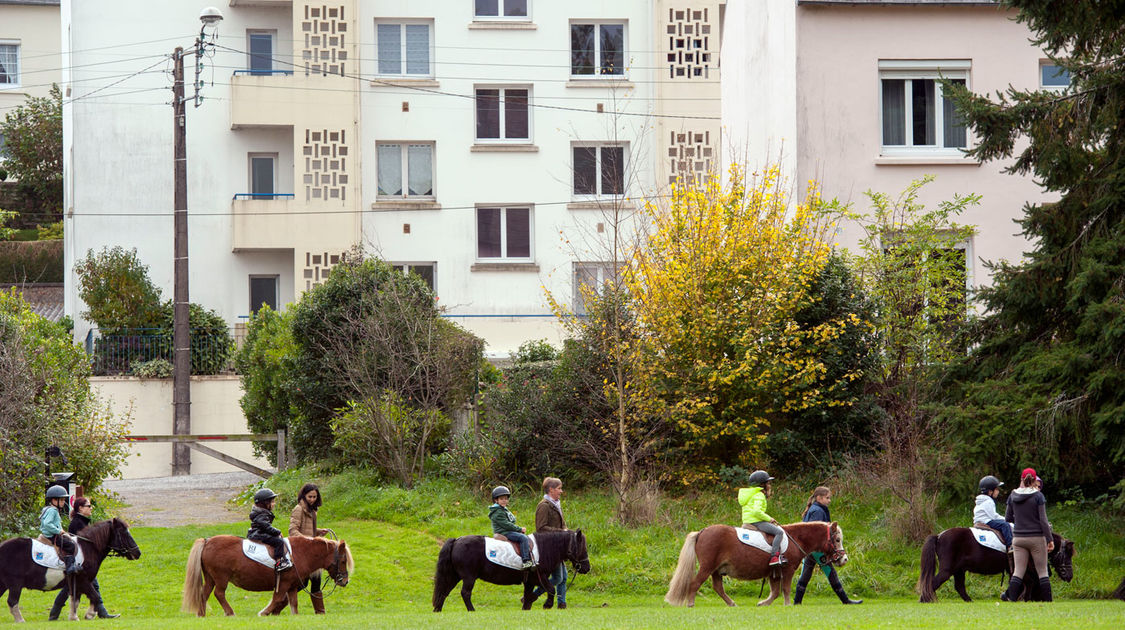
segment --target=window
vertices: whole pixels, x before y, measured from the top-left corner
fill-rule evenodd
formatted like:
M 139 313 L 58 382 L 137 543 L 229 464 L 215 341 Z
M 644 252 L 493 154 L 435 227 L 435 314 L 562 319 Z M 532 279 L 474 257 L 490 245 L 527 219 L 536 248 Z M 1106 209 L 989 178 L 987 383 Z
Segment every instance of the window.
M 278 311 L 278 296 L 279 276 L 275 275 L 269 276 L 250 276 L 249 280 L 250 302 L 250 313 L 257 313 L 265 304 L 273 311 Z
M 275 33 L 271 31 L 247 31 L 248 45 L 248 62 L 250 74 L 270 74 L 273 70 L 273 60 Z
M 476 136 L 478 140 L 515 140 L 523 142 L 530 142 L 529 88 L 477 88 L 475 92 L 476 98 Z
M 275 190 L 277 154 L 249 154 L 250 168 L 250 186 L 253 199 L 274 199 Z
M 431 290 L 435 290 L 436 267 L 436 263 L 432 262 L 410 263 L 404 263 L 392 262 L 391 265 L 394 270 L 407 274 L 414 274 L 420 277 Z
M 570 27 L 571 47 L 571 75 L 577 77 L 603 75 L 620 77 L 624 75 L 625 41 L 625 25 L 621 23 L 572 23 Z
M 376 30 L 377 74 L 383 76 L 433 76 L 432 61 L 432 22 L 404 21 L 387 22 L 376 21 Z
M 967 147 L 967 129 L 963 118 L 954 109 L 952 101 L 945 99 L 939 79 L 944 78 L 961 85 L 967 85 L 969 62 L 933 62 L 925 67 L 919 67 L 918 62 L 880 61 L 882 132 L 883 154 L 904 154 L 935 153 L 954 155 L 961 155 L 960 149 Z
M 625 190 L 624 178 L 625 164 L 625 147 L 618 145 L 596 145 L 594 146 L 574 146 L 572 150 L 573 154 L 573 191 L 575 196 L 604 196 L 623 195 Z
M 504 18 L 527 19 L 529 16 L 529 0 L 474 0 L 474 16 L 480 18 Z
M 606 262 L 575 262 L 573 266 L 574 272 L 573 283 L 574 295 L 572 308 L 575 315 L 584 316 L 588 314 L 588 301 L 593 295 L 601 293 L 607 283 L 613 283 L 617 282 L 617 277 L 614 263 Z
M 15 42 L 6 42 L 0 39 L 0 86 L 15 86 L 19 85 L 19 44 Z
M 409 197 L 433 197 L 433 159 L 434 145 L 430 143 L 377 143 L 377 196 L 382 197 L 411 198 Z
M 1044 62 L 1040 64 L 1040 88 L 1044 90 L 1062 91 L 1069 87 L 1071 82 L 1071 78 L 1069 70 L 1050 62 Z
M 527 207 L 479 207 L 477 211 L 477 259 L 515 260 L 530 260 L 532 255 L 531 246 L 531 210 Z

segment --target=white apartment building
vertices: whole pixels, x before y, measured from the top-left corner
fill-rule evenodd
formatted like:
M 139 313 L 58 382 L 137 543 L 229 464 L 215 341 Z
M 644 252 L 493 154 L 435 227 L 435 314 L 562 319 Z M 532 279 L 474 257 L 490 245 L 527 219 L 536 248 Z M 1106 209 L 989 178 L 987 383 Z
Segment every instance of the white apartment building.
M 504 356 L 528 339 L 560 340 L 561 331 L 545 293 L 581 312 L 576 285 L 604 278 L 614 211 L 638 211 L 645 197 L 660 197 L 677 174 L 700 175 L 719 165 L 721 115 L 718 62 L 724 2 L 645 0 L 403 0 L 312 2 L 293 0 L 229 0 L 214 48 L 202 59 L 202 103 L 187 114 L 188 196 L 191 300 L 214 309 L 236 326 L 261 302 L 282 307 L 325 278 L 342 253 L 357 245 L 427 280 L 452 320 L 483 337 L 493 355 Z M 62 0 L 65 83 L 76 86 L 65 108 L 67 269 L 89 251 L 116 245 L 135 247 L 167 297 L 172 290 L 173 128 L 168 55 L 177 46 L 191 48 L 202 6 L 199 2 L 124 0 L 109 2 Z M 71 271 L 65 303 L 80 339 L 89 331 Z M 194 69 L 190 57 L 186 66 L 189 100 Z

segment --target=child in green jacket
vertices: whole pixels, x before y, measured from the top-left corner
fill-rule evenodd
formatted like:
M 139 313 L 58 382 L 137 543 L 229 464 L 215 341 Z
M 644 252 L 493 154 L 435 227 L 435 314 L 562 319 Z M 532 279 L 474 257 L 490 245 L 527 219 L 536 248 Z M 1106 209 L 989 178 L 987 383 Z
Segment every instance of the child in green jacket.
M 770 483 L 774 479 L 766 471 L 758 470 L 750 475 L 748 481 L 749 487 L 739 489 L 738 501 L 742 509 L 742 520 L 744 528 L 754 528 L 765 534 L 773 536 L 769 566 L 779 566 L 785 563 L 786 559 L 779 554 L 784 532 L 774 519 L 766 513 L 767 499 L 771 494 L 772 489 Z
M 501 534 L 509 540 L 519 544 L 521 558 L 523 562 L 522 569 L 526 570 L 534 567 L 535 565 L 531 557 L 530 540 L 526 535 L 526 529 L 516 525 L 516 517 L 507 507 L 510 500 L 510 490 L 504 486 L 498 486 L 492 490 L 492 498 L 494 502 L 490 507 L 489 514 L 494 534 Z

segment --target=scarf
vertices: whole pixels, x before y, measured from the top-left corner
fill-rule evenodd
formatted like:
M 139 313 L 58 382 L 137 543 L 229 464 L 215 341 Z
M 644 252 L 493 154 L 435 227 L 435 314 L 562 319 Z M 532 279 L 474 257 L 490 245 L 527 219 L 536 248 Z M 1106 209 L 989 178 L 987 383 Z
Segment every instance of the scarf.
M 556 508 L 558 511 L 561 516 L 562 515 L 561 502 L 552 498 L 546 494 L 542 497 Z

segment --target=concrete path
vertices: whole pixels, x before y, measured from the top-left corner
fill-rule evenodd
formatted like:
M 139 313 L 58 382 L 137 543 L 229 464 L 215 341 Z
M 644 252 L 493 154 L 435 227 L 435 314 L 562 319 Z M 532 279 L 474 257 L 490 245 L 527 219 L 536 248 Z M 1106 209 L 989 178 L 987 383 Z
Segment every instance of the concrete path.
M 248 519 L 243 509 L 233 509 L 228 501 L 259 480 L 259 476 L 246 472 L 232 472 L 171 477 L 119 480 L 109 480 L 102 484 L 104 488 L 117 494 L 126 505 L 120 515 L 132 526 L 172 527 L 181 525 L 235 522 Z

